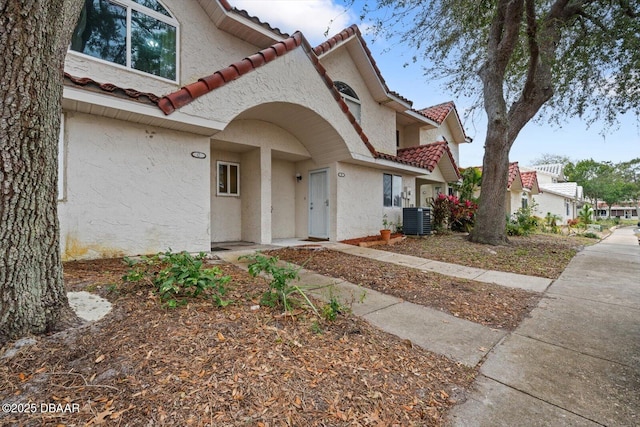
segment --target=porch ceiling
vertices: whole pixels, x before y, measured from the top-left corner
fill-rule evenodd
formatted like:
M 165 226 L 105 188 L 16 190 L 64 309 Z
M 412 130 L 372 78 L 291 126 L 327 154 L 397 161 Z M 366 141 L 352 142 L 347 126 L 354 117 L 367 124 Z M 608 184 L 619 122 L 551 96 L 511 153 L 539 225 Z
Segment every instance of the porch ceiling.
M 344 140 L 330 124 L 315 112 L 299 105 L 283 103 L 268 103 L 251 108 L 238 115 L 236 119 L 247 120 L 251 119 L 269 122 L 286 130 L 299 140 L 306 148 L 317 163 L 322 164 L 343 160 L 351 157 L 350 152 Z

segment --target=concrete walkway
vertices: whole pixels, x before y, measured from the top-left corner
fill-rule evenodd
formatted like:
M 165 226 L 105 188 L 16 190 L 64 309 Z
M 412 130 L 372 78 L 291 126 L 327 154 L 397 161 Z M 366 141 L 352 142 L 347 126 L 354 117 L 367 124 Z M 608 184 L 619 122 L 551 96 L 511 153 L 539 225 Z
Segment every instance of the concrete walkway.
M 328 301 L 333 295 L 351 307 L 353 313 L 361 317 L 379 328 L 433 352 L 443 355 L 474 368 L 501 339 L 506 335 L 506 331 L 494 329 L 456 317 L 438 310 L 405 301 L 399 298 L 361 287 L 352 283 L 318 274 L 303 268 L 300 272 L 300 281 L 296 283 L 318 299 Z M 551 283 L 550 279 L 473 268 L 379 250 L 331 242 L 313 243 L 314 245 L 354 255 L 427 271 L 437 272 L 441 274 L 541 292 L 547 289 Z M 246 269 L 248 261 L 237 261 L 240 256 L 254 253 L 256 249 L 268 249 L 274 246 L 239 246 L 230 251 L 216 252 L 217 257 Z M 295 240 L 277 242 L 277 246 L 293 246 L 309 243 Z
M 640 248 L 631 228 L 616 229 L 607 239 L 578 253 L 548 291 L 545 298 L 518 329 L 492 350 L 481 367 L 474 389 L 466 402 L 455 407 L 448 418 L 451 426 L 640 426 Z
M 476 366 L 484 360 L 473 389 L 465 402 L 453 408 L 447 423 L 457 426 L 640 426 L 640 248 L 631 228 L 615 230 L 607 239 L 578 253 L 555 283 L 547 279 L 470 268 L 372 249 L 326 242 L 322 246 L 356 255 L 453 276 L 544 292 L 546 297 L 516 331 L 510 334 L 458 318 L 434 309 L 418 305 L 337 279 L 302 270 L 300 284 L 315 296 L 327 301 L 332 294 L 351 304 L 353 312 L 383 330 L 409 340 L 414 344 L 470 366 Z M 238 256 L 255 252 L 255 248 L 239 248 L 235 251 L 215 253 L 222 259 L 238 264 Z

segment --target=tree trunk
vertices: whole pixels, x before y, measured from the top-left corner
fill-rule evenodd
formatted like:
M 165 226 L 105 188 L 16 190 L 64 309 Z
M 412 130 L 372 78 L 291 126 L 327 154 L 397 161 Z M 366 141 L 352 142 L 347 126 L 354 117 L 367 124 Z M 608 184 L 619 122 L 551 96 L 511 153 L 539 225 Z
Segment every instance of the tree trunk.
M 483 177 L 478 210 L 476 216 L 474 228 L 469 238 L 472 242 L 494 245 L 507 244 L 506 227 L 506 201 L 509 165 L 509 153 L 510 145 L 506 143 L 506 129 L 493 129 L 490 125 L 488 129 L 483 164 Z
M 0 118 L 0 345 L 5 341 L 29 334 L 39 334 L 57 329 L 76 318 L 69 307 L 63 282 L 59 243 L 59 228 L 57 212 L 57 166 L 58 136 L 60 125 L 63 62 L 74 21 L 82 1 L 46 0 L 0 0 Z

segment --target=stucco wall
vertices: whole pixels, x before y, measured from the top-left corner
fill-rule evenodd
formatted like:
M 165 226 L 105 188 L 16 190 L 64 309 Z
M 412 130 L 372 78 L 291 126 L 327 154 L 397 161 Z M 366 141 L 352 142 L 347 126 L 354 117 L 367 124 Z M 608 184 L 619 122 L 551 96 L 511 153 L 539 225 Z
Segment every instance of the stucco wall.
M 536 215 L 544 218 L 548 212 L 561 218 L 561 223 L 566 223 L 568 219 L 574 219 L 576 214 L 573 202 L 570 205 L 570 215 L 566 215 L 565 197 L 547 192 L 532 196 L 537 206 L 535 208 Z
M 318 123 L 309 123 L 314 127 L 307 129 L 310 137 L 318 132 L 333 133 L 340 138 L 340 143 L 332 149 L 338 158 L 348 156 L 349 152 L 366 157 L 373 157 L 333 97 L 302 48 L 298 48 L 283 56 L 217 89 L 212 93 L 202 96 L 181 109 L 182 113 L 204 118 L 214 117 L 223 123 L 230 122 L 242 113 L 257 106 L 269 104 L 274 106 L 267 113 L 273 115 L 279 106 L 288 107 L 294 106 L 307 109 L 313 116 L 319 118 L 326 129 L 319 127 Z M 333 141 L 324 140 L 322 147 L 314 147 L 323 151 L 329 145 L 333 146 Z M 306 145 L 306 140 L 299 139 L 310 153 L 314 146 Z M 286 115 L 278 119 L 286 122 L 292 119 Z M 391 124 L 393 133 L 396 125 Z M 328 153 L 328 158 L 334 154 Z
M 420 144 L 423 145 L 443 140 L 442 135 L 446 138 L 450 149 L 457 165 L 460 165 L 459 150 L 459 144 L 455 143 L 453 135 L 448 125 L 448 119 L 442 125 L 437 128 L 421 129 L 420 136 Z
M 169 249 L 194 251 L 209 250 L 209 161 L 192 157 L 190 152 L 197 151 L 209 154 L 209 143 L 207 138 L 109 119 L 105 119 L 77 113 L 66 113 L 65 125 L 66 175 L 65 199 L 58 204 L 61 229 L 61 248 L 64 259 L 77 259 L 153 253 Z
M 523 200 L 521 196 L 522 192 L 520 191 L 516 191 L 512 190 L 507 192 L 507 204 L 506 211 L 507 209 L 507 214 L 511 215 L 517 212 L 521 208 L 522 204 L 521 200 Z
M 296 215 L 295 211 L 296 185 L 296 167 L 294 163 L 289 161 L 278 159 L 273 159 L 272 168 L 272 201 L 271 205 L 272 209 L 272 239 L 295 237 L 296 233 Z
M 361 102 L 361 120 L 360 125 L 376 150 L 391 154 L 396 154 L 395 121 L 395 111 L 381 105 L 372 98 L 364 81 L 345 46 L 337 49 L 321 59 L 321 63 L 326 69 L 329 76 L 335 81 L 341 81 L 349 85 L 357 94 Z
M 389 208 L 383 206 L 383 170 L 376 170 L 346 163 L 338 163 L 335 178 L 337 185 L 337 201 L 338 205 L 336 239 L 342 240 L 370 235 L 377 235 L 382 227 L 383 214 L 387 214 L 388 220 L 395 223 L 402 220 L 402 208 L 398 207 Z M 402 191 L 406 185 L 413 189 L 415 185 L 415 179 L 411 177 L 403 177 Z
M 98 61 L 88 56 L 71 51 L 67 55 L 64 70 L 75 76 L 90 77 L 99 82 L 108 82 L 120 86 L 162 95 L 178 89 L 181 86 L 195 81 L 245 57 L 256 52 L 260 49 L 219 30 L 211 21 L 207 14 L 196 1 L 171 0 L 162 0 L 164 4 L 179 22 L 179 81 L 175 84 L 151 75 L 103 61 Z M 206 47 L 206 54 L 203 54 L 203 47 Z

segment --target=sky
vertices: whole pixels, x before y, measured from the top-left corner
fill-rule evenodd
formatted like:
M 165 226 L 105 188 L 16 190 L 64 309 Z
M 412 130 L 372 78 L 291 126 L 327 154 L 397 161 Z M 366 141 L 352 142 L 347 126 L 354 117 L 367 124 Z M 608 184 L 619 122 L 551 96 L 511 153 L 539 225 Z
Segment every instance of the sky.
M 419 109 L 453 100 L 462 119 L 466 134 L 474 140 L 471 144 L 462 144 L 460 148 L 460 167 L 482 166 L 483 148 L 486 130 L 486 119 L 483 110 L 471 117 L 465 117 L 465 113 L 471 105 L 471 101 L 446 92 L 438 81 L 430 81 L 423 73 L 423 64 L 411 62 L 412 52 L 408 46 L 394 45 L 391 49 L 385 40 L 373 40 L 366 30 L 369 24 L 359 19 L 358 0 L 352 10 L 346 10 L 339 0 L 229 0 L 232 6 L 242 9 L 286 33 L 292 34 L 296 30 L 301 31 L 313 47 L 353 24 L 358 25 L 389 89 L 413 101 L 414 108 Z M 543 154 L 563 155 L 574 161 L 589 159 L 618 163 L 640 157 L 640 124 L 634 115 L 621 116 L 619 128 L 602 135 L 603 124 L 595 123 L 590 128 L 578 118 L 570 119 L 561 126 L 529 122 L 521 132 L 510 151 L 510 161 L 518 161 L 521 166 L 530 165 Z

